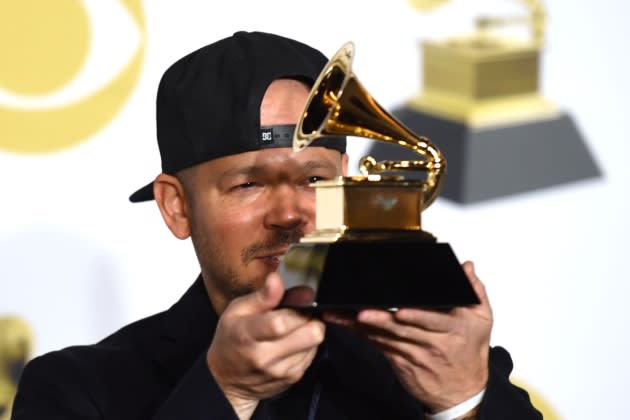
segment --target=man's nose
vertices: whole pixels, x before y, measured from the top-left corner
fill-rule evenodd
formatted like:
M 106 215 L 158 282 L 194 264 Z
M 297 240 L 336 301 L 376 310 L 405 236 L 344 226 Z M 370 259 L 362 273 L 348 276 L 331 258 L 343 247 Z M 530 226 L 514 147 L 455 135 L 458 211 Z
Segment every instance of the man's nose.
M 269 209 L 265 218 L 265 224 L 268 228 L 283 229 L 290 229 L 298 227 L 302 225 L 306 222 L 306 218 L 304 204 L 304 198 L 298 189 L 295 187 L 285 185 L 275 188 L 270 197 Z

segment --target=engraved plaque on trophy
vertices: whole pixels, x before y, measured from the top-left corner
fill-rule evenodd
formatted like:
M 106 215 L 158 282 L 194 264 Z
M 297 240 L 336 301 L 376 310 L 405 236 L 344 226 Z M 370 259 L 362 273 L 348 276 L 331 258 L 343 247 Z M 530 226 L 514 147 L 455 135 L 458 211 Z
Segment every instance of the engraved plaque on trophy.
M 461 203 L 471 203 L 584 179 L 601 176 L 601 172 L 571 117 L 541 95 L 539 88 L 539 72 L 546 18 L 541 0 L 522 0 L 531 13 L 527 17 L 482 17 L 477 20 L 477 30 L 474 34 L 422 43 L 423 90 L 401 107 L 394 109 L 392 113 L 412 130 L 421 129 L 435 137 L 435 143 L 449 160 L 449 176 L 440 196 Z M 406 159 L 411 153 L 388 144 L 376 143 L 369 152 L 386 159 Z M 531 39 L 520 39 L 496 33 L 498 28 L 516 24 L 527 24 L 531 32 Z M 439 6 L 448 0 L 408 0 L 415 8 L 425 10 Z
M 352 72 L 351 66 L 354 53 L 354 44 L 346 43 L 324 68 L 314 85 L 294 135 L 294 149 L 301 150 L 321 136 L 359 136 L 401 146 L 414 152 L 417 160 L 377 161 L 368 156 L 363 158 L 360 165 L 362 175 L 313 183 L 316 190 L 316 229 L 288 249 L 278 270 L 284 280 L 286 291 L 283 305 L 297 308 L 355 310 L 366 307 L 393 309 L 403 307 L 430 307 L 443 308 L 480 303 L 449 244 L 437 242 L 435 237 L 421 228 L 421 213 L 436 199 L 442 185 L 446 169 L 446 162 L 440 151 L 426 137 L 419 137 L 388 113 L 368 94 Z M 425 174 L 424 179 L 409 179 L 399 174 L 419 171 Z

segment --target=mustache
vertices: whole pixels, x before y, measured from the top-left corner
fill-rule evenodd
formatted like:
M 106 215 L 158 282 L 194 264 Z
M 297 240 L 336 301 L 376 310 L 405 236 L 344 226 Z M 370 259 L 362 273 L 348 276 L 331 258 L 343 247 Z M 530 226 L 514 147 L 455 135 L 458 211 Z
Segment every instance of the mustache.
M 285 246 L 287 246 L 297 242 L 304 236 L 304 231 L 298 228 L 297 229 L 285 230 L 275 230 L 268 238 L 261 242 L 253 244 L 244 249 L 241 254 L 241 258 L 244 264 L 245 263 L 259 254 L 272 253 Z

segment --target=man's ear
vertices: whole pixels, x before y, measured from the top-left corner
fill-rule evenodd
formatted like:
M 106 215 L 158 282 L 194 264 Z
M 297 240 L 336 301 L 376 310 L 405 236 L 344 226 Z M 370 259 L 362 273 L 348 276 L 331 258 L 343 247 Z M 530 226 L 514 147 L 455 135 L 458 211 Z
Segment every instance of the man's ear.
M 342 161 L 342 176 L 348 176 L 348 167 L 349 157 L 347 153 L 343 153 L 341 157 Z
M 179 179 L 174 176 L 163 173 L 157 176 L 153 184 L 153 191 L 156 203 L 166 224 L 175 237 L 179 239 L 185 239 L 189 237 L 191 233 L 190 210 L 184 186 Z

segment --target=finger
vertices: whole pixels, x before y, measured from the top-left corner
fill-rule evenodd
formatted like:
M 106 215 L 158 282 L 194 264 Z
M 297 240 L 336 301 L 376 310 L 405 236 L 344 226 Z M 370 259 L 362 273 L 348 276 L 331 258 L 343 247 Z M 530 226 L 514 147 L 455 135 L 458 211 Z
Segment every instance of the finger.
M 358 325 L 363 327 L 364 332 L 369 333 L 370 330 L 376 330 L 382 333 L 389 332 L 393 334 L 393 330 L 397 327 L 397 322 L 394 318 L 394 314 L 388 311 L 377 309 L 367 309 L 359 311 L 357 318 Z
M 357 323 L 356 313 L 350 312 L 346 312 L 327 310 L 322 313 L 322 318 L 327 322 L 338 325 L 346 327 L 354 327 Z
M 490 306 L 487 294 L 484 285 L 478 277 L 475 271 L 474 263 L 471 261 L 466 261 L 462 266 L 463 269 L 473 288 L 473 289 L 480 300 L 482 305 Z
M 303 308 L 307 308 L 311 307 L 315 299 L 315 291 L 311 287 L 305 286 L 295 286 L 286 290 L 284 295 L 280 304 L 283 307 Z
M 456 320 L 453 312 L 446 312 L 422 309 L 418 308 L 404 308 L 392 313 L 388 311 L 376 310 L 365 310 L 360 312 L 358 319 L 361 323 L 386 330 L 392 331 L 403 326 L 409 326 L 418 329 L 435 332 L 447 332 L 452 330 L 456 325 Z
M 257 341 L 275 341 L 287 336 L 310 322 L 315 320 L 307 315 L 291 309 L 286 308 L 271 311 L 251 317 L 248 321 L 247 328 L 251 336 Z M 320 321 L 316 321 L 319 323 L 324 324 Z
M 266 354 L 269 364 L 274 364 L 289 358 L 294 358 L 295 355 L 313 350 L 323 342 L 325 334 L 325 324 L 319 320 L 313 319 L 304 325 L 298 328 L 287 335 L 274 341 L 267 341 L 261 344 L 261 354 Z
M 392 312 L 384 310 L 378 309 L 364 309 L 359 311 L 357 315 L 357 321 L 364 324 L 378 326 L 383 325 L 391 321 L 393 318 Z
M 229 309 L 230 313 L 237 315 L 249 315 L 267 312 L 275 308 L 280 302 L 284 293 L 284 287 L 282 278 L 275 272 L 268 275 L 262 288 L 254 292 L 236 299 L 232 303 Z
M 285 382 L 294 383 L 298 381 L 303 375 L 306 370 L 311 364 L 317 353 L 317 348 L 311 348 L 302 352 L 296 353 L 290 356 L 277 361 L 272 362 L 265 370 L 271 378 Z
M 417 346 L 429 346 L 433 343 L 445 338 L 445 333 L 426 330 L 415 326 L 404 324 L 394 321 L 381 325 L 363 325 L 363 328 L 358 329 L 362 334 L 369 338 L 378 336 L 379 340 L 373 341 L 387 341 L 404 343 L 408 343 Z
M 451 331 L 455 329 L 457 325 L 458 319 L 457 320 L 458 309 L 455 308 L 447 312 L 443 311 L 429 310 L 414 308 L 402 308 L 393 315 L 396 322 L 406 325 L 410 325 L 414 327 L 433 332 L 441 332 L 443 333 Z
M 369 341 L 375 344 L 381 351 L 387 355 L 391 355 L 395 354 L 412 363 L 417 366 L 421 366 L 429 364 L 429 360 L 435 356 L 431 346 L 429 344 L 425 343 L 421 345 L 400 340 L 394 337 L 378 334 L 369 334 L 367 337 Z

